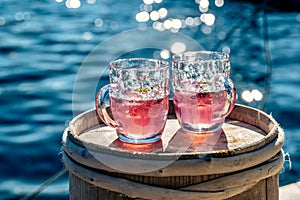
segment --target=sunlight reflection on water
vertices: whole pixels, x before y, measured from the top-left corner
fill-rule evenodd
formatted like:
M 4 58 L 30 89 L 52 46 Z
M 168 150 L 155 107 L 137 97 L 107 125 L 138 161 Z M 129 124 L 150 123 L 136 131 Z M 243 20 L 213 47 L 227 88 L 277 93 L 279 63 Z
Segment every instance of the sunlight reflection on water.
M 211 1 L 173 1 L 153 0 L 135 1 L 87 0 L 18 1 L 14 0 L 2 0 L 0 4 L 1 11 L 0 18 L 0 97 L 0 109 L 3 113 L 0 117 L 0 160 L 7 165 L 1 165 L 0 184 L 0 196 L 4 198 L 17 198 L 31 191 L 56 172 L 63 167 L 59 154 L 61 150 L 61 136 L 67 122 L 73 117 L 72 100 L 74 81 L 80 67 L 86 57 L 100 43 L 123 31 L 139 28 L 151 27 L 163 33 L 182 33 L 192 38 L 208 50 L 217 50 L 230 53 L 232 69 L 232 78 L 236 85 L 240 103 L 259 108 L 267 96 L 265 92 L 266 87 L 271 90 L 264 110 L 280 122 L 286 133 L 285 151 L 291 154 L 293 168 L 281 174 L 281 185 L 299 180 L 299 151 L 300 137 L 299 118 L 300 98 L 299 87 L 300 73 L 299 69 L 300 13 L 269 12 L 267 16 L 269 37 L 273 63 L 271 84 L 267 85 L 266 78 L 270 73 L 267 69 L 264 54 L 262 13 L 253 13 L 257 7 L 250 4 L 219 0 Z M 93 83 L 99 79 L 96 72 L 107 70 L 106 59 L 121 55 L 142 56 L 169 59 L 173 53 L 185 50 L 184 43 L 175 40 L 169 45 L 170 49 L 154 49 L 126 52 L 133 44 L 129 41 L 123 41 L 106 49 L 99 50 L 84 72 L 85 76 L 80 87 L 83 92 L 88 91 Z M 38 196 L 66 199 L 68 187 L 67 176 L 53 184 L 53 190 L 48 190 Z M 94 94 L 88 94 L 75 109 L 92 108 L 91 100 Z M 149 38 L 133 36 L 134 40 L 141 43 Z M 162 45 L 167 38 L 154 41 Z M 105 84 L 107 77 L 99 82 L 99 87 Z M 140 12 L 144 13 L 141 17 L 137 17 Z M 230 31 L 236 26 L 233 32 Z

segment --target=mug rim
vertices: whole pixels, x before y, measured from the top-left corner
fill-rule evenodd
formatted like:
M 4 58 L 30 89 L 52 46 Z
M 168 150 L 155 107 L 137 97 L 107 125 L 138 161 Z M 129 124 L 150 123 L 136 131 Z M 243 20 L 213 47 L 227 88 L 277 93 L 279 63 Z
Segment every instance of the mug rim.
M 179 62 L 177 61 L 186 62 L 200 62 L 217 61 L 215 60 L 224 61 L 229 61 L 230 59 L 230 57 L 228 53 L 226 53 L 218 51 L 209 51 L 206 50 L 202 51 L 188 51 L 176 54 L 175 53 L 172 57 L 172 61 Z M 197 53 L 198 54 L 206 55 L 211 54 L 220 56 L 219 58 L 203 59 L 198 58 L 193 60 L 190 59 L 192 58 L 196 58 Z M 183 57 L 188 57 L 188 59 L 183 59 Z
M 169 64 L 166 60 L 162 60 L 153 58 L 146 58 L 139 57 L 135 58 L 123 58 L 115 60 L 114 60 L 110 62 L 109 63 L 110 68 L 117 68 L 127 70 L 142 70 L 140 69 L 147 70 L 155 70 L 160 69 L 169 68 Z M 119 64 L 120 63 L 125 62 L 129 62 L 132 61 L 148 61 L 154 63 L 155 63 L 155 67 L 144 67 L 146 66 L 138 67 L 125 67 Z

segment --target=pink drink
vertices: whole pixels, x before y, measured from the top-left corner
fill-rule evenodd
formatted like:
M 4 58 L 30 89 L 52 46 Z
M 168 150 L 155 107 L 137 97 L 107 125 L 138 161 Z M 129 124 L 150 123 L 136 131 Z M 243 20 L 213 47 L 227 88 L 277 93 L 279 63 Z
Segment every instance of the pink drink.
M 132 140 L 136 139 L 139 140 L 147 140 L 148 138 L 152 138 L 156 136 L 160 137 L 163 131 L 166 122 L 168 110 L 169 102 L 169 97 L 168 96 L 159 99 L 141 100 L 135 100 L 119 99 L 114 97 L 110 97 L 111 104 L 111 108 L 113 115 L 114 119 L 120 123 L 120 127 L 117 127 L 117 131 L 121 140 L 127 141 L 127 139 Z M 164 121 L 164 123 L 161 122 Z
M 230 112 L 229 109 L 232 109 L 231 103 L 231 99 L 225 90 L 218 91 L 214 92 L 200 92 L 182 91 L 174 90 L 174 100 L 175 112 L 178 119 L 183 129 L 194 131 L 198 132 L 213 131 L 220 129 L 224 120 L 226 115 Z

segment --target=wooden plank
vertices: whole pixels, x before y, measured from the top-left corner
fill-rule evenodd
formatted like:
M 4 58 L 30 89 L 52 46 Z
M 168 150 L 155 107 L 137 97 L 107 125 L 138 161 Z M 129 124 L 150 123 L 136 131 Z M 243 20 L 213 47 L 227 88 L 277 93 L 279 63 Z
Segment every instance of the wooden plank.
M 279 176 L 277 173 L 276 175 L 269 177 L 266 181 L 267 198 L 267 200 L 278 200 L 279 198 Z
M 71 157 L 68 162 L 70 173 L 70 199 L 109 199 L 116 200 L 131 199 L 123 194 L 133 197 L 144 197 L 145 192 L 148 198 L 153 195 L 153 198 L 160 198 L 165 195 L 177 199 L 182 200 L 192 196 L 195 200 L 200 196 L 206 199 L 219 199 L 220 195 L 228 197 L 235 195 L 227 200 L 245 200 L 249 199 L 270 200 L 278 199 L 278 174 L 269 178 L 265 178 L 278 172 L 278 163 L 266 173 L 261 169 L 269 164 L 264 162 L 272 158 L 272 162 L 277 159 L 276 154 L 280 151 L 283 144 L 284 135 L 282 130 L 274 119 L 261 111 L 244 106 L 237 105 L 224 124 L 222 130 L 214 133 L 200 134 L 192 134 L 181 130 L 178 122 L 174 115 L 174 110 L 172 102 L 170 102 L 169 118 L 161 140 L 155 143 L 138 145 L 124 143 L 119 140 L 114 129 L 106 126 L 98 119 L 94 109 L 76 117 L 70 122 L 70 126 L 65 132 L 63 138 L 63 144 L 66 155 Z M 235 172 L 245 172 L 243 176 L 235 175 Z M 149 167 L 155 167 L 147 171 L 136 171 L 145 169 Z
M 107 153 L 123 156 L 147 157 L 158 158 L 169 158 L 172 156 L 180 156 L 180 158 L 190 158 L 191 156 L 208 155 L 214 156 L 218 155 L 224 157 L 252 151 L 257 149 L 272 141 L 277 136 L 279 127 L 277 122 L 270 116 L 258 110 L 240 105 L 236 105 L 230 116 L 225 122 L 221 131 L 212 133 L 196 134 L 192 134 L 181 130 L 177 119 L 168 119 L 160 143 L 141 145 L 130 145 L 119 141 L 115 129 L 105 126 L 103 123 L 99 122 L 94 109 L 80 115 L 73 119 L 70 123 L 68 135 L 72 141 L 80 146 L 85 147 L 91 150 Z M 260 123 L 256 121 L 264 118 Z M 169 113 L 172 117 L 175 113 Z M 172 100 L 169 105 L 172 106 Z
M 201 175 L 219 173 L 226 173 L 248 168 L 259 164 L 271 158 L 280 151 L 283 144 L 283 133 L 281 129 L 278 135 L 278 138 L 265 146 L 255 151 L 234 156 L 228 157 L 199 157 L 194 159 L 178 160 L 176 156 L 169 160 L 160 159 L 159 154 L 154 156 L 154 159 L 150 157 L 137 156 L 138 153 L 133 153 L 133 158 L 108 154 L 99 152 L 93 152 L 75 144 L 67 137 L 63 142 L 64 150 L 71 158 L 84 165 L 94 168 L 112 172 L 122 171 L 129 173 L 138 173 L 147 176 L 172 176 L 175 174 L 178 176 L 185 176 Z M 148 170 L 146 171 L 137 171 L 139 170 Z
M 205 199 L 214 200 L 230 197 L 237 194 L 243 193 L 255 185 L 254 183 L 264 177 L 268 177 L 268 174 L 272 175 L 278 173 L 279 170 L 274 169 L 273 165 L 277 166 L 277 162 L 283 163 L 283 157 L 280 157 L 280 160 L 275 160 L 266 165 L 272 165 L 270 166 L 262 165 L 261 168 L 253 168 L 252 170 L 239 172 L 240 174 L 228 174 L 223 177 L 208 181 L 204 179 L 208 177 L 211 178 L 216 175 L 203 177 L 204 182 L 199 184 L 176 189 L 171 189 L 163 184 L 161 187 L 155 186 L 157 184 L 145 183 L 141 180 L 137 181 L 131 181 L 124 176 L 121 178 L 115 174 L 109 173 L 105 175 L 97 171 L 85 168 L 76 164 L 64 157 L 64 161 L 68 170 L 80 177 L 78 184 L 74 183 L 74 184 L 79 185 L 83 183 L 87 185 L 90 184 L 97 186 L 97 188 L 103 188 L 120 193 L 125 194 L 133 198 L 139 197 L 140 198 L 148 198 L 152 199 L 157 198 L 168 198 L 181 200 L 184 199 L 197 199 L 201 198 Z M 180 182 L 180 184 L 185 184 L 189 185 L 190 177 L 180 177 L 172 176 L 174 177 L 164 178 L 160 180 L 165 179 L 171 183 L 175 183 Z M 258 196 L 266 197 L 266 194 L 261 191 L 252 190 L 251 195 L 254 193 Z M 81 190 L 81 194 L 79 196 L 86 195 L 86 190 Z M 147 177 L 150 182 L 158 177 Z M 266 184 L 264 181 L 264 190 L 266 193 Z M 255 179 L 251 176 L 256 173 Z M 156 180 L 156 183 L 164 181 Z M 80 188 L 87 188 L 81 185 Z M 259 189 L 263 188 L 260 184 Z M 262 177 L 258 176 L 260 173 Z M 201 179 L 200 175 L 199 181 Z
M 259 181 L 255 186 L 248 190 L 242 193 L 227 199 L 224 200 L 267 200 L 266 197 L 266 179 Z

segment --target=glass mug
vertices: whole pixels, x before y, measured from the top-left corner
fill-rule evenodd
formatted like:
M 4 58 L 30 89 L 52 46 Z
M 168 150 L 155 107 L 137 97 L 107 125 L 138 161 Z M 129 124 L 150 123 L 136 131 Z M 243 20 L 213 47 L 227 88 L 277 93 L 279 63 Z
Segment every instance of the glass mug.
M 169 67 L 168 62 L 156 59 L 138 58 L 132 58 L 128 59 L 119 59 L 110 63 L 110 84 L 106 85 L 100 89 L 96 97 L 96 110 L 98 115 L 105 124 L 116 129 L 118 136 L 121 141 L 131 143 L 147 143 L 154 142 L 160 139 L 166 123 L 169 106 L 169 94 L 170 90 L 169 71 Z M 110 107 L 113 119 L 108 113 L 107 109 L 108 105 L 107 100 L 109 100 Z
M 186 131 L 202 133 L 205 132 L 212 132 L 220 130 L 225 120 L 225 118 L 233 109 L 236 99 L 236 93 L 234 85 L 230 77 L 230 66 L 229 55 L 220 52 L 206 51 L 192 51 L 179 54 L 173 56 L 172 61 L 172 84 L 174 96 L 173 99 L 176 115 L 182 129 Z

